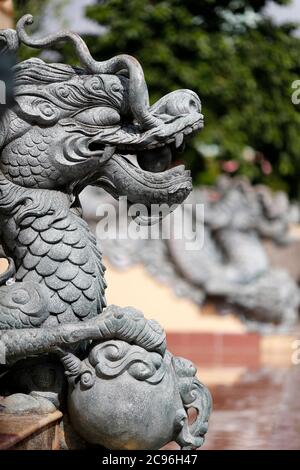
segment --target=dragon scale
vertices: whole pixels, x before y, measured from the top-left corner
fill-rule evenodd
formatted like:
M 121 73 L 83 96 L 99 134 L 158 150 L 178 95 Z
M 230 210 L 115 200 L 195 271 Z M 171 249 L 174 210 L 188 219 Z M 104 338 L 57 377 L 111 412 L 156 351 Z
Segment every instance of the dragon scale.
M 85 222 L 80 216 L 77 209 L 72 207 L 72 196 L 61 192 L 42 189 L 30 189 L 21 187 L 9 181 L 1 173 L 0 177 L 1 191 L 1 241 L 7 255 L 13 259 L 16 269 L 16 284 L 0 287 L 0 329 L 16 327 L 37 326 L 39 321 L 44 321 L 44 326 L 90 318 L 101 312 L 106 305 L 104 294 L 106 284 L 103 276 L 105 269 L 101 262 L 101 255 L 96 246 L 96 241 Z M 29 285 L 33 283 L 38 303 L 34 310 L 44 309 L 43 313 L 38 319 L 24 314 L 30 311 L 27 303 L 32 304 Z M 1 289 L 5 295 L 1 295 Z

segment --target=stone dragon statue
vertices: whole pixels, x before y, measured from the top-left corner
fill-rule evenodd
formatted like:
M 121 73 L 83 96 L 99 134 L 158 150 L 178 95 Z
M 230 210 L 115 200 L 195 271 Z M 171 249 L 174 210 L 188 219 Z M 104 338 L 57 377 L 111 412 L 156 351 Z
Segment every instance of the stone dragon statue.
M 40 39 L 32 39 L 24 29 L 34 21 L 31 15 L 26 15 L 17 22 L 16 30 L 2 30 L 0 36 L 5 51 L 16 52 L 21 44 L 38 49 L 49 48 L 59 42 L 70 41 L 74 47 L 82 68 L 58 63 L 49 64 L 38 58 L 33 58 L 17 64 L 14 69 L 14 101 L 1 118 L 0 197 L 0 238 L 3 256 L 8 260 L 9 268 L 0 278 L 0 361 L 2 365 L 1 394 L 6 396 L 1 403 L 1 413 L 37 411 L 42 413 L 58 405 L 58 391 L 51 384 L 50 372 L 60 373 L 59 361 L 64 365 L 69 383 L 68 406 L 73 425 L 87 442 L 114 448 L 158 448 L 173 439 L 184 449 L 202 446 L 212 403 L 209 392 L 195 377 L 196 371 L 190 362 L 173 356 L 166 350 L 165 333 L 155 321 L 146 319 L 134 309 L 106 306 L 104 268 L 94 237 L 82 217 L 79 196 L 87 184 L 103 188 L 116 198 L 126 194 L 130 203 L 142 203 L 148 206 L 154 203 L 180 204 L 192 189 L 190 174 L 181 166 L 169 169 L 172 153 L 181 147 L 186 137 L 200 130 L 203 125 L 200 100 L 191 90 L 179 90 L 169 94 L 150 107 L 147 88 L 141 64 L 131 56 L 120 55 L 103 62 L 94 61 L 84 41 L 77 34 L 65 31 Z M 191 406 L 199 412 L 194 424 L 189 424 L 187 411 Z M 145 414 L 145 421 L 140 419 L 141 412 Z
M 199 230 L 203 226 L 205 241 L 203 250 L 194 253 L 197 266 L 202 266 L 206 275 L 205 279 L 202 270 L 194 268 L 195 264 L 188 270 L 188 252 L 185 257 L 180 256 L 180 242 L 170 241 L 170 249 L 177 262 L 179 268 L 189 281 L 202 287 L 207 295 L 224 299 L 227 303 L 235 306 L 235 310 L 241 312 L 241 317 L 252 327 L 262 330 L 272 330 L 273 326 L 285 329 L 293 326 L 299 320 L 300 291 L 296 283 L 286 270 L 273 267 L 263 242 L 267 240 L 279 249 L 293 241 L 289 233 L 289 222 L 290 206 L 286 195 L 282 192 L 273 193 L 267 186 L 252 186 L 247 179 L 238 177 L 234 178 L 221 177 L 217 183 L 215 190 L 194 190 L 189 200 L 194 204 L 204 204 L 205 210 L 204 220 L 195 220 Z

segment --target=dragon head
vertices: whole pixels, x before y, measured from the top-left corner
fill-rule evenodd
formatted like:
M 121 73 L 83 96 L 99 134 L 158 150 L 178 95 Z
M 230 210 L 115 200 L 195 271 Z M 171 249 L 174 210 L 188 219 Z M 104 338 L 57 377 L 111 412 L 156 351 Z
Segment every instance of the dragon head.
M 61 190 L 78 193 L 87 185 L 101 186 L 115 197 L 126 196 L 131 203 L 142 203 L 148 206 L 153 203 L 180 204 L 192 189 L 190 174 L 183 165 L 169 168 L 174 154 L 183 147 L 185 139 L 198 131 L 203 125 L 200 100 L 196 94 L 189 90 L 175 90 L 150 107 L 144 75 L 140 64 L 131 56 L 121 55 L 103 62 L 97 62 L 92 58 L 84 41 L 74 33 L 64 31 L 39 40 L 30 39 L 25 30 L 25 25 L 33 22 L 31 15 L 25 15 L 17 24 L 16 31 L 10 30 L 3 31 L 0 35 L 12 49 L 18 48 L 20 43 L 37 48 L 47 48 L 59 41 L 72 41 L 82 66 L 78 68 L 62 64 L 48 64 L 36 58 L 22 62 L 15 67 L 15 103 L 7 112 L 1 123 L 2 131 L 0 169 L 5 176 L 20 186 Z

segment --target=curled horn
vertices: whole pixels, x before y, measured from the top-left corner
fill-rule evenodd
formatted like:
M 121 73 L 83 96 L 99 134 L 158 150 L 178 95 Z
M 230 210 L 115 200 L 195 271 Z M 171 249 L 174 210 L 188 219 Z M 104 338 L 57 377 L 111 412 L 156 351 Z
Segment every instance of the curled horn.
M 149 110 L 149 99 L 147 87 L 144 76 L 143 70 L 139 62 L 133 57 L 129 55 L 119 55 L 105 61 L 99 62 L 94 60 L 86 44 L 78 34 L 68 31 L 63 31 L 49 35 L 42 39 L 32 39 L 25 31 L 25 26 L 33 23 L 33 15 L 27 14 L 22 17 L 18 22 L 16 28 L 19 40 L 26 45 L 35 48 L 40 48 L 49 47 L 58 42 L 65 41 L 70 41 L 74 46 L 78 57 L 82 65 L 90 72 L 97 74 L 114 74 L 126 69 L 129 75 L 129 101 L 132 112 L 139 124 L 145 129 L 149 129 L 155 127 L 162 122 L 153 116 Z
M 0 55 L 3 55 L 7 53 L 13 53 L 17 51 L 19 47 L 19 39 L 17 33 L 17 32 L 12 29 L 7 29 L 5 30 L 1 30 L 0 33 L 0 43 L 2 43 L 2 46 L 0 51 Z

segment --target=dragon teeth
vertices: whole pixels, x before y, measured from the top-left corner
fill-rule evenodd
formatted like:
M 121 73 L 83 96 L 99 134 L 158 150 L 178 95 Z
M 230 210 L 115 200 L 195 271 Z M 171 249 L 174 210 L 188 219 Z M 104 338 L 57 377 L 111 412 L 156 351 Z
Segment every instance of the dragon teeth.
M 185 129 L 184 132 L 185 135 L 189 135 L 192 131 L 192 129 L 193 128 L 189 127 Z
M 182 145 L 184 137 L 183 133 L 180 133 L 176 135 L 175 140 L 175 147 L 178 148 Z

